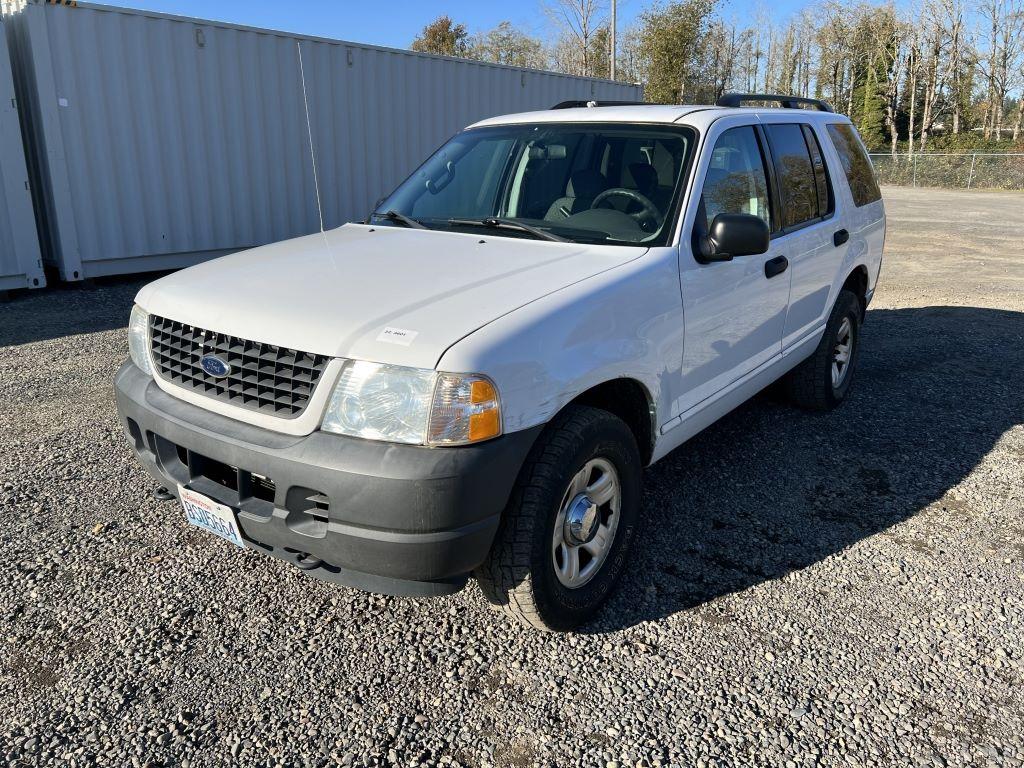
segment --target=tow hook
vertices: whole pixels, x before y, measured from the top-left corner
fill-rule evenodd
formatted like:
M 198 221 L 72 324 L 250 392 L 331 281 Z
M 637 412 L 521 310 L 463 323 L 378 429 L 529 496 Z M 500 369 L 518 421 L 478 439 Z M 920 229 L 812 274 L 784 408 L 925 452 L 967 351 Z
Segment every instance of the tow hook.
M 160 501 L 168 501 L 175 499 L 174 495 L 169 492 L 167 488 L 163 486 L 159 486 L 153 490 L 152 494 L 154 498 Z
M 307 553 L 299 553 L 296 557 L 295 564 L 299 569 L 309 571 L 317 568 L 324 564 L 322 560 Z

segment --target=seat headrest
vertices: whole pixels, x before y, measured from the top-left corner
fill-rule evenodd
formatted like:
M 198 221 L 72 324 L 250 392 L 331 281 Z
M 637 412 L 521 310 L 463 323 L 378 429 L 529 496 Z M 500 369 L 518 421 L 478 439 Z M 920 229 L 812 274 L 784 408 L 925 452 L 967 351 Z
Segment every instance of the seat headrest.
M 603 174 L 598 171 L 590 169 L 580 169 L 571 174 L 566 190 L 566 195 L 571 198 L 595 198 L 607 188 L 607 182 Z
M 646 163 L 639 163 L 633 163 L 628 165 L 627 172 L 631 177 L 635 188 L 642 194 L 648 196 L 657 190 L 658 182 L 658 175 L 656 169 L 652 166 Z

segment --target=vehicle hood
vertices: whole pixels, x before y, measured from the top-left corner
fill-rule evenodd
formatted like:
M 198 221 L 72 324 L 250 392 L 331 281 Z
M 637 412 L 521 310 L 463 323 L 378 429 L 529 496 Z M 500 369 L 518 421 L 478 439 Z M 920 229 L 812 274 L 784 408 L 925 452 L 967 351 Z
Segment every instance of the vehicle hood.
M 314 353 L 432 369 L 448 347 L 493 320 L 556 290 L 643 256 L 645 248 L 585 245 L 493 236 L 486 231 L 470 234 L 348 224 L 336 229 L 228 255 L 172 274 L 143 287 L 136 300 L 148 312 L 201 328 Z

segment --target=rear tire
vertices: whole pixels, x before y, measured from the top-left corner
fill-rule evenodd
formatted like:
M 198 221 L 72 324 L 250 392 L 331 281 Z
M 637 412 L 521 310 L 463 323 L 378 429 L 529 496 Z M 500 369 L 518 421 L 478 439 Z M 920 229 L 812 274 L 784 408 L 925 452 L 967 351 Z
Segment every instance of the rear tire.
M 623 421 L 602 409 L 572 405 L 557 416 L 538 439 L 520 473 L 488 557 L 475 574 L 485 597 L 497 608 L 527 626 L 548 631 L 569 631 L 592 617 L 608 597 L 624 569 L 636 533 L 640 507 L 642 463 L 634 436 Z
M 835 408 L 846 398 L 854 377 L 859 351 L 861 320 L 861 305 L 856 295 L 847 290 L 841 290 L 828 321 L 823 335 L 814 353 L 785 376 L 783 382 L 789 399 L 797 405 L 810 410 L 825 411 Z

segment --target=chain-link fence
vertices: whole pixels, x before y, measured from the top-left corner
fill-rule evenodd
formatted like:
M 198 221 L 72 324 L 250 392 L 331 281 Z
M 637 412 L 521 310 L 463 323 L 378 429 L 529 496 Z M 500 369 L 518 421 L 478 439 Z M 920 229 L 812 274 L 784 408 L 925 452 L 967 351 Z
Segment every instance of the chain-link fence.
M 882 184 L 924 187 L 1005 189 L 1024 190 L 1024 153 L 917 153 L 911 156 L 907 154 L 874 154 L 870 155 Z

